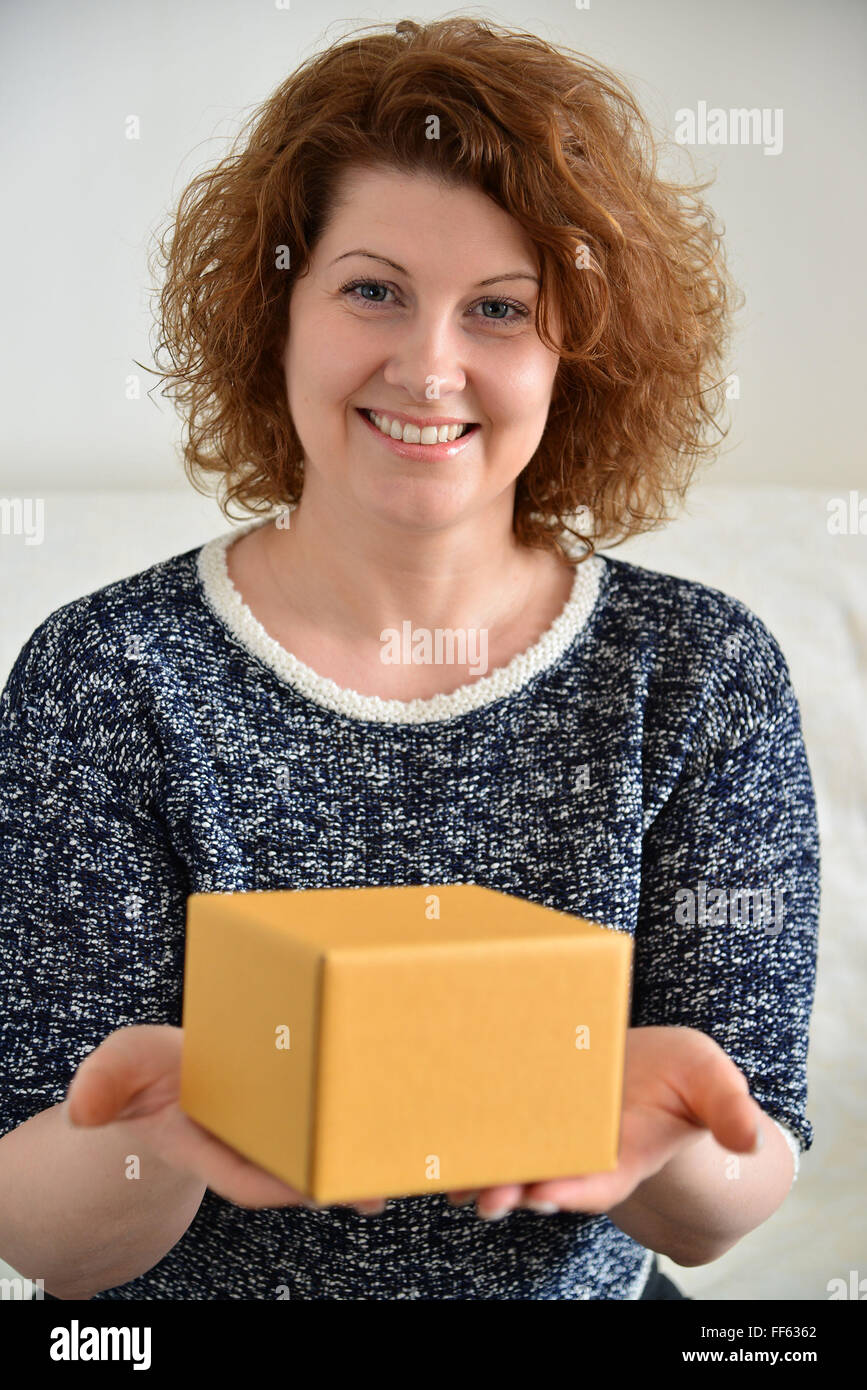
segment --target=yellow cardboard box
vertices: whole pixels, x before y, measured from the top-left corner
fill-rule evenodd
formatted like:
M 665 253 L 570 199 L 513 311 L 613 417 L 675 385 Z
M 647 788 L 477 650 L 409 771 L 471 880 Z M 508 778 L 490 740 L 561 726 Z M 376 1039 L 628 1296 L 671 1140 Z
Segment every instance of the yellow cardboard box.
M 617 1163 L 625 1037 L 628 1024 L 632 939 L 626 934 L 474 884 L 195 894 L 188 898 L 183 1020 L 182 1108 L 188 1115 L 256 1163 L 320 1203 L 423 1194 L 611 1170 Z

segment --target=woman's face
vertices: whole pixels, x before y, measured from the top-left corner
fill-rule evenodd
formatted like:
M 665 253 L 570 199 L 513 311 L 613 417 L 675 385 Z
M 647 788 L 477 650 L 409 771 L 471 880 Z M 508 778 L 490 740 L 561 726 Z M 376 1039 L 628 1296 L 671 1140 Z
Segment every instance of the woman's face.
M 304 495 L 358 519 L 430 531 L 481 518 L 511 527 L 515 480 L 536 450 L 545 426 L 559 358 L 536 335 L 534 312 L 539 292 L 537 259 L 523 228 L 475 188 L 447 186 L 425 174 L 409 175 L 384 168 L 356 170 L 342 178 L 340 204 L 316 245 L 308 272 L 292 286 L 284 364 L 289 407 L 305 453 Z M 475 424 L 464 440 L 440 443 L 442 419 Z M 394 438 L 406 419 L 428 430 L 411 444 Z M 361 413 L 369 410 L 392 421 L 388 439 Z M 437 446 L 427 446 L 432 427 L 437 427 Z

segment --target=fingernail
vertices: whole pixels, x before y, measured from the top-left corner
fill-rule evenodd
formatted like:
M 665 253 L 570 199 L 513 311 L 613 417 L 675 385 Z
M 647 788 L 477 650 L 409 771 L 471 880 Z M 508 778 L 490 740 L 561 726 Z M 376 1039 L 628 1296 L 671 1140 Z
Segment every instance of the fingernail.
M 385 1211 L 385 1202 L 381 1202 L 378 1206 L 373 1207 L 357 1208 L 360 1215 L 367 1216 L 372 1216 L 380 1214 Z
M 466 1196 L 459 1198 L 448 1198 L 452 1205 L 459 1206 L 465 1206 L 475 1201 L 478 1194 L 478 1190 Z
M 481 1219 L 494 1221 L 499 1220 L 506 1216 L 509 1212 L 511 1208 L 501 1207 L 488 1211 L 478 1210 L 477 1213 Z
M 305 1197 L 301 1198 L 301 1204 L 310 1209 L 319 1209 L 320 1204 L 312 1199 Z
M 531 1199 L 524 1204 L 527 1208 L 539 1213 L 550 1214 L 556 1213 L 559 1209 L 555 1202 L 541 1199 Z
M 758 1126 L 756 1134 L 756 1139 L 752 1151 L 754 1153 L 758 1153 L 762 1148 L 764 1144 L 764 1133 L 762 1127 Z

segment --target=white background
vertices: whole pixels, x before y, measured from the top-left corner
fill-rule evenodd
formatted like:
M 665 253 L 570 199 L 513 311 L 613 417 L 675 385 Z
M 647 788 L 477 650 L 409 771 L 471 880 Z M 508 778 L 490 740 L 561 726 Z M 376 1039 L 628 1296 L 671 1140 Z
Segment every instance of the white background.
M 142 0 L 133 5 L 91 0 L 4 5 L 0 33 L 4 55 L 0 133 L 5 211 L 0 228 L 3 273 L 2 412 L 0 419 L 0 493 L 32 495 L 51 488 L 186 486 L 173 446 L 178 431 L 172 406 L 143 372 L 141 400 L 124 398 L 134 358 L 149 365 L 148 239 L 194 172 L 220 157 L 243 119 L 303 60 L 357 23 L 407 17 L 404 4 L 354 7 L 292 0 L 288 10 L 265 0 Z M 418 2 L 407 11 L 415 19 L 463 12 L 524 28 L 612 65 L 629 82 L 657 131 L 674 140 L 676 110 L 698 106 L 783 108 L 783 152 L 766 156 L 760 146 L 706 146 L 691 150 L 699 177 L 719 176 L 706 195 L 725 226 L 732 268 L 748 297 L 729 368 L 741 378 L 726 454 L 712 469 L 719 482 L 774 482 L 840 488 L 867 486 L 863 422 L 867 281 L 862 271 L 867 220 L 867 7 L 862 0 L 701 0 L 592 0 L 586 11 L 565 0 L 534 0 L 533 4 L 458 7 L 453 11 Z M 672 146 L 682 178 L 691 176 L 686 150 Z M 125 119 L 139 116 L 141 139 L 125 138 Z

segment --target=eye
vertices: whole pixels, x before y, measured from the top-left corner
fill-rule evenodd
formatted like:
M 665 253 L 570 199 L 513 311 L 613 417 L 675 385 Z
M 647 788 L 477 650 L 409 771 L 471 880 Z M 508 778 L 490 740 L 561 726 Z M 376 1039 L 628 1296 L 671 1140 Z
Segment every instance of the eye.
M 497 308 L 510 309 L 514 310 L 515 318 L 502 317 L 488 318 L 487 322 L 509 324 L 525 319 L 529 312 L 525 306 L 516 301 L 509 299 L 497 299 L 489 298 L 478 302 L 484 308 L 492 305 Z
M 512 316 L 498 315 L 491 317 L 484 315 L 475 315 L 496 326 L 509 326 L 526 319 L 529 315 L 528 307 L 513 299 L 489 297 L 477 302 L 471 309 L 493 307 L 497 309 L 512 311 Z M 360 292 L 366 290 L 382 291 L 386 293 L 394 293 L 391 287 L 382 282 L 370 280 L 356 280 L 347 282 L 340 286 L 339 293 L 356 302 L 374 309 L 387 302 L 384 298 L 370 298 Z
M 351 297 L 350 293 L 357 290 L 370 288 L 377 289 L 388 290 L 388 287 L 381 282 L 377 282 L 368 280 L 362 280 L 358 281 L 350 281 L 340 286 L 340 293 Z M 371 300 L 362 298 L 362 302 L 369 303 L 382 303 L 382 300 Z

